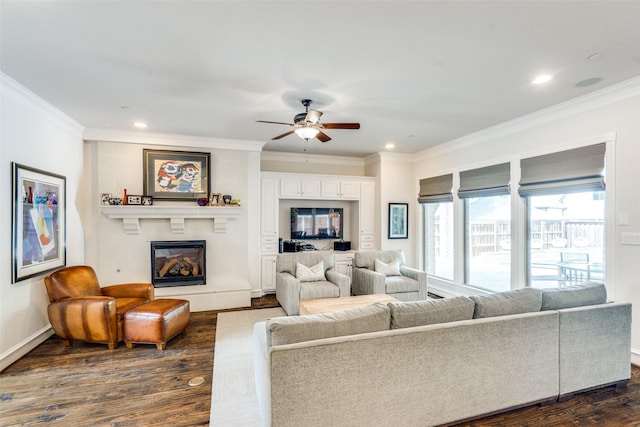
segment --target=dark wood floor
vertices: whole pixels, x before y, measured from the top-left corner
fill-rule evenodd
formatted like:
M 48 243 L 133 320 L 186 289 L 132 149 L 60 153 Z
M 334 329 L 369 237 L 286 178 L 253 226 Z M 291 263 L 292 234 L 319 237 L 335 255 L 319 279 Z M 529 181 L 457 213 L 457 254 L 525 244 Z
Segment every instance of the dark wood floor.
M 107 350 L 105 345 L 76 342 L 72 348 L 66 348 L 56 337 L 52 337 L 0 374 L 0 426 L 28 426 L 45 425 L 68 426 L 193 426 L 208 425 L 209 419 L 217 311 L 192 313 L 191 325 L 187 335 L 180 335 L 169 342 L 165 351 L 158 351 L 152 345 L 139 345 L 129 350 L 122 344 L 114 351 Z M 521 426 L 640 426 L 640 367 L 633 367 L 631 381 L 627 387 L 621 389 L 607 388 L 581 394 L 568 401 L 541 407 L 533 406 L 463 424 L 459 426 L 490 426 L 494 427 Z M 252 309 L 278 306 L 273 296 L 252 300 Z M 204 385 L 192 387 L 187 384 L 193 377 L 204 377 Z M 425 405 L 430 400 L 425 395 Z

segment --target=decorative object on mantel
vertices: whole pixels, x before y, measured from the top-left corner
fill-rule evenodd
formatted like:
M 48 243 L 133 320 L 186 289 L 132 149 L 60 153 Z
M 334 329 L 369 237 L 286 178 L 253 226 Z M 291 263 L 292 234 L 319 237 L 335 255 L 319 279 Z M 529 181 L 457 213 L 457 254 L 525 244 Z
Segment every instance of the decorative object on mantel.
M 142 205 L 142 196 L 140 195 L 128 195 L 127 198 L 127 205 Z
M 199 206 L 207 206 L 209 202 L 209 200 L 207 197 L 207 193 L 199 193 L 197 194 L 196 195 L 196 201 Z
M 153 205 L 153 197 L 151 196 L 144 195 L 141 200 L 142 202 L 141 204 L 145 206 L 149 206 Z
M 209 206 L 218 206 L 222 205 L 222 194 L 220 193 L 211 193 L 210 197 L 209 198 Z
M 231 203 L 232 197 L 231 195 L 223 195 L 222 198 L 225 205 L 226 205 Z
M 101 204 L 104 205 L 108 205 L 110 204 L 111 194 L 109 193 L 102 193 L 101 196 Z
M 210 190 L 210 153 L 143 149 L 143 185 L 145 194 L 157 199 L 172 200 L 193 200 L 196 193 L 202 192 L 208 194 Z
M 12 234 L 13 238 L 12 251 L 12 284 L 17 282 L 61 267 L 66 266 L 66 177 L 12 162 L 13 200 Z M 29 194 L 25 197 L 25 188 L 29 188 Z

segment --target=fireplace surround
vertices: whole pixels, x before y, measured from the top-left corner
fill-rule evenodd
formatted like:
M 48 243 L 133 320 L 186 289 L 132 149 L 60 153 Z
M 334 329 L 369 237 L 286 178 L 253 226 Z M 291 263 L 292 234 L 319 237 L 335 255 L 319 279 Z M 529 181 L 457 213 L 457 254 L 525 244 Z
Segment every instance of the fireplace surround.
M 202 285 L 206 284 L 206 240 L 187 240 L 183 241 L 151 241 L 151 281 L 154 287 L 169 287 Z

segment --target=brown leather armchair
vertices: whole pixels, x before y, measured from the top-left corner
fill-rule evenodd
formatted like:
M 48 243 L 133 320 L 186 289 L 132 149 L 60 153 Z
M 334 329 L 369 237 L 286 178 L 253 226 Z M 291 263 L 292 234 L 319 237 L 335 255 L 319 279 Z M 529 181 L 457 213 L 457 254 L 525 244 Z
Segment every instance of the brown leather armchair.
M 50 302 L 48 309 L 49 319 L 55 333 L 67 346 L 71 346 L 74 340 L 104 343 L 112 350 L 116 348 L 118 343 L 124 339 L 123 329 L 124 315 L 126 311 L 154 299 L 154 286 L 149 283 L 135 283 L 107 286 L 101 288 L 94 270 L 88 266 L 72 266 L 63 268 L 52 273 L 44 278 L 45 284 Z

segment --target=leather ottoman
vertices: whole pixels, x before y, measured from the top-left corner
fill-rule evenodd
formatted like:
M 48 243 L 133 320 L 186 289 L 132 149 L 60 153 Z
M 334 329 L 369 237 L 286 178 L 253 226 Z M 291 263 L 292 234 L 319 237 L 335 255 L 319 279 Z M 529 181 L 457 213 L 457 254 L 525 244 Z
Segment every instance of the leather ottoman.
M 185 333 L 190 321 L 190 314 L 189 301 L 178 299 L 157 299 L 138 306 L 126 312 L 124 320 L 124 340 L 127 348 L 133 348 L 134 343 L 155 344 L 158 350 L 164 350 L 166 346 L 166 342 L 181 332 Z

